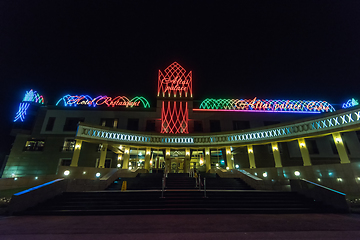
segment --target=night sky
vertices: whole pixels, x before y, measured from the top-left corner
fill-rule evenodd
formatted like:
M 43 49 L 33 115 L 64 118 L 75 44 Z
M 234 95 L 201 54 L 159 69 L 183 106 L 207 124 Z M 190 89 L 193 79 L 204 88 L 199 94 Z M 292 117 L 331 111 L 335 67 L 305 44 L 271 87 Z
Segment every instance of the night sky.
M 333 104 L 336 109 L 340 104 L 353 97 L 359 99 L 360 61 L 360 1 L 303 0 L 265 1 L 166 1 L 104 0 L 92 1 L 58 0 L 30 1 L 0 0 L 0 68 L 2 113 L 1 124 L 2 152 L 8 151 L 5 141 L 18 106 L 26 91 L 32 88 L 44 96 L 47 103 L 53 105 L 65 94 L 88 94 L 92 96 L 104 95 L 111 96 L 124 95 L 130 97 L 141 95 L 155 102 L 158 69 L 163 70 L 175 60 L 188 71 L 193 70 L 194 99 L 201 100 L 207 97 L 221 98 L 251 98 L 325 100 Z

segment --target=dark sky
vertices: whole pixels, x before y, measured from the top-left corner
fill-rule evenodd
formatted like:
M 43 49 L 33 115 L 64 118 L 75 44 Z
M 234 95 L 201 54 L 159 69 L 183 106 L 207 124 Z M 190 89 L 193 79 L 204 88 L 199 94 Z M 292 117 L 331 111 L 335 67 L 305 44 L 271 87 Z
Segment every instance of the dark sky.
M 0 0 L 0 76 L 2 89 L 1 100 L 3 108 L 1 122 L 1 138 L 6 137 L 18 105 L 27 89 L 32 88 L 44 96 L 48 104 L 55 104 L 60 97 L 66 94 L 106 95 L 110 96 L 125 95 L 129 97 L 142 95 L 150 99 L 155 99 L 158 69 L 163 70 L 175 60 L 186 69 L 193 72 L 194 99 L 200 100 L 209 97 L 238 98 L 254 98 L 325 100 L 334 104 L 340 104 L 352 97 L 359 98 L 360 62 L 360 1 L 303 0 L 225 1 L 138 1 L 104 0 L 98 1 L 52 0 L 36 1 Z

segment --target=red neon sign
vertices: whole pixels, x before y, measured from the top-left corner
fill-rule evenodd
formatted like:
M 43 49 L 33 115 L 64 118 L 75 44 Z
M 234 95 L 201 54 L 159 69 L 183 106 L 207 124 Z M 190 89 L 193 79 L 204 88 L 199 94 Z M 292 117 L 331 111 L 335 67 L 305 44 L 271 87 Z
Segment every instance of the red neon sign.
M 161 126 L 161 133 L 180 134 L 189 133 L 188 130 L 188 103 L 186 102 L 177 102 L 163 101 L 162 104 L 162 114 L 161 121 L 162 119 Z
M 192 70 L 185 76 L 186 71 L 181 65 L 176 62 L 174 62 L 164 70 L 163 74 L 159 69 L 158 82 L 158 98 L 161 93 L 162 97 L 166 97 L 166 92 L 168 97 L 172 97 L 183 96 L 188 97 L 188 96 L 192 97 Z

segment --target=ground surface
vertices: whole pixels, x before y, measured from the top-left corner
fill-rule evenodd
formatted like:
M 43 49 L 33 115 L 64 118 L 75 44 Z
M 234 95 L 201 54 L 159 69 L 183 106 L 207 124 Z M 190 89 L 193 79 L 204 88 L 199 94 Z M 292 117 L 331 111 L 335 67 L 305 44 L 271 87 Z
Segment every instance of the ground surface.
M 107 216 L 16 216 L 0 218 L 0 239 L 4 240 L 31 239 L 84 239 L 88 240 L 97 239 L 202 239 L 212 240 L 241 239 L 290 239 L 294 240 L 301 239 L 360 239 L 360 215 L 356 214 L 271 214 L 227 214 L 221 215 L 209 214 L 207 215 L 153 215 Z

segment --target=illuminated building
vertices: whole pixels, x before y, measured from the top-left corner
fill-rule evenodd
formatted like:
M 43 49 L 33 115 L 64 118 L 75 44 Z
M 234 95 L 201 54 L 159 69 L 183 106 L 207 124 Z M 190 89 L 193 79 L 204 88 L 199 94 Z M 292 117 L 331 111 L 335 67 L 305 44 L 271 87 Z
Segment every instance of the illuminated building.
M 3 178 L 52 175 L 62 175 L 66 169 L 68 175 L 78 171 L 78 178 L 94 178 L 86 173 L 100 169 L 119 169 L 135 171 L 139 169 L 150 172 L 159 171 L 186 173 L 195 168 L 203 172 L 225 170 L 245 169 L 250 173 L 266 179 L 284 180 L 293 177 L 305 177 L 314 182 L 325 181 L 327 186 L 349 192 L 354 191 L 337 185 L 345 183 L 352 187 L 356 186 L 360 173 L 354 166 L 360 161 L 360 135 L 357 131 L 360 127 L 360 107 L 356 106 L 357 101 L 353 99 L 344 104 L 345 109 L 336 109 L 326 101 L 258 99 L 255 95 L 252 99 L 215 99 L 209 98 L 202 101 L 194 101 L 192 87 L 192 71 L 188 72 L 175 61 L 163 71 L 159 70 L 158 80 L 157 105 L 152 107 L 145 97 L 70 95 L 60 97 L 56 103 L 45 105 L 44 98 L 32 90 L 27 93 L 16 114 L 13 132 L 16 138 L 3 174 Z M 36 107 L 37 117 L 27 118 L 32 107 Z M 22 127 L 27 121 L 31 122 L 27 130 Z

